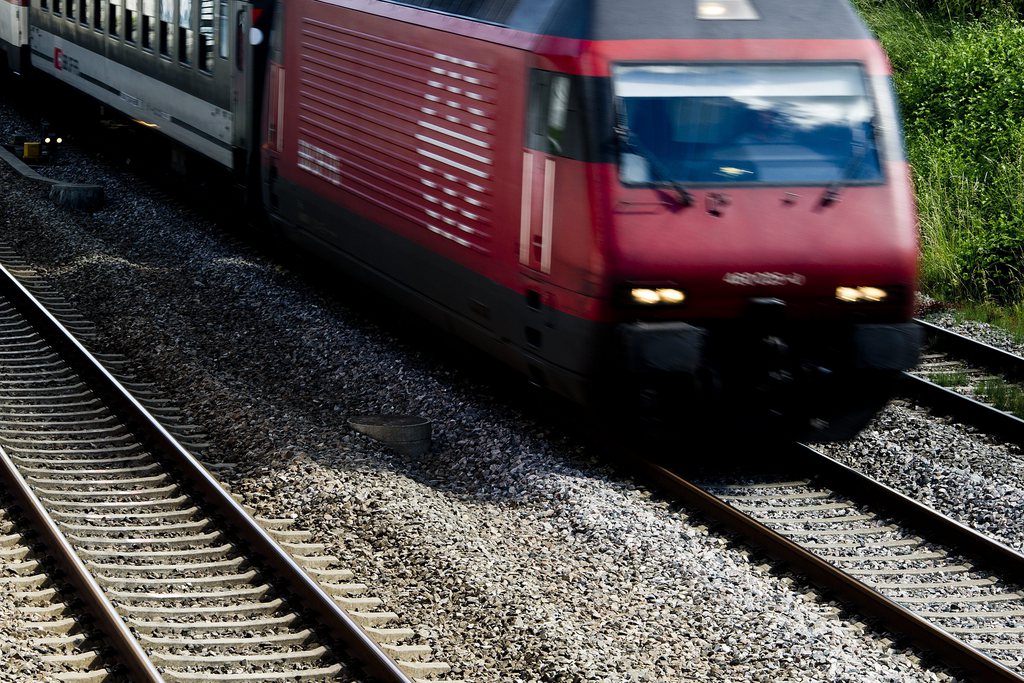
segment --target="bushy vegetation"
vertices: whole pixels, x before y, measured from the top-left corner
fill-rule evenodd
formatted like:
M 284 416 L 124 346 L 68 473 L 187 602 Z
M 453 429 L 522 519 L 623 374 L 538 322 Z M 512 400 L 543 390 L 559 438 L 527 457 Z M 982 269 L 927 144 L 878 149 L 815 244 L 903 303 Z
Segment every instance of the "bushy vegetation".
M 1019 309 L 1024 299 L 1024 19 L 1024 0 L 858 0 L 859 7 L 889 53 L 904 114 L 909 156 L 913 166 L 922 226 L 922 287 L 926 292 L 945 300 L 991 302 Z
M 957 316 L 963 320 L 971 320 L 989 323 L 997 326 L 1009 332 L 1018 343 L 1024 344 L 1024 300 L 1012 305 L 999 305 L 992 302 L 973 302 L 961 303 L 956 312 Z
M 1021 0 L 907 0 L 904 4 L 919 10 L 945 16 L 952 19 L 970 19 L 990 15 L 994 12 L 1012 12 L 1021 10 L 1022 4 Z M 875 4 L 884 4 L 885 0 L 875 0 Z

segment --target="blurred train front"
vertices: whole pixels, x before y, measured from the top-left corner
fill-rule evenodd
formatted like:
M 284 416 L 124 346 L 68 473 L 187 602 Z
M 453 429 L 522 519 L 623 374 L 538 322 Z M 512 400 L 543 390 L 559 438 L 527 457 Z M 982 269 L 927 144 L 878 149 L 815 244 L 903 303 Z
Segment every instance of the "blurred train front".
M 661 421 L 701 414 L 745 427 L 753 433 L 812 439 L 844 439 L 855 434 L 888 398 L 899 372 L 916 364 L 919 338 L 910 320 L 916 279 L 917 231 L 911 189 L 887 58 L 846 2 L 697 1 L 695 21 L 672 27 L 677 39 L 600 40 L 580 59 L 591 88 L 608 92 L 590 100 L 608 102 L 607 112 L 585 114 L 605 132 L 612 129 L 614 144 L 591 150 L 596 159 L 591 196 L 601 207 L 606 275 L 631 380 Z M 644 32 L 642 18 L 602 25 L 608 39 L 623 31 Z M 634 17 L 657 16 L 661 1 L 630 4 Z M 666 34 L 665 28 L 651 24 L 648 35 Z

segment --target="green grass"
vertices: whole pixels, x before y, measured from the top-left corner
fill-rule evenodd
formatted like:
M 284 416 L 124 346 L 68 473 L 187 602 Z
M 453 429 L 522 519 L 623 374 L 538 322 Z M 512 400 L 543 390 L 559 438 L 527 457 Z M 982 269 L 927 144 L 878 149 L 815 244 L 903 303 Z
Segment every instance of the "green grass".
M 968 381 L 967 373 L 962 371 L 955 371 L 951 372 L 937 372 L 929 374 L 928 379 L 932 382 L 940 386 L 948 388 L 954 388 L 967 385 Z
M 999 409 L 1024 419 L 1024 389 L 1017 385 L 1008 383 L 1000 379 L 991 379 L 982 381 L 976 392 L 983 397 L 989 403 Z
M 1006 307 L 1006 314 L 992 314 L 995 322 L 1020 320 L 1024 295 L 1024 20 L 1024 0 L 857 0 L 857 5 L 886 48 L 893 66 L 895 81 L 904 115 L 908 149 L 918 201 L 921 229 L 921 289 L 931 296 L 954 303 L 973 303 L 991 308 Z
M 953 312 L 959 320 L 970 320 L 988 323 L 1006 330 L 1017 343 L 1024 344 L 1024 303 L 1007 306 L 1003 306 L 991 303 L 976 303 L 970 302 L 959 307 Z

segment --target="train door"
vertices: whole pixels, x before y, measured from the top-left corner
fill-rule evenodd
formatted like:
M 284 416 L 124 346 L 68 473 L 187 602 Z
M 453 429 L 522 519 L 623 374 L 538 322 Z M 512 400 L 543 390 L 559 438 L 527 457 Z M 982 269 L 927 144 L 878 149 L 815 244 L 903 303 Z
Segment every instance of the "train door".
M 260 122 L 263 108 L 262 103 L 273 5 L 269 0 L 257 0 L 253 2 L 229 0 L 229 8 L 234 24 L 234 50 L 232 62 L 232 108 L 235 126 L 235 160 L 234 167 L 237 181 L 250 189 L 251 198 L 258 199 Z
M 279 160 L 283 148 L 285 113 L 285 96 L 286 74 L 284 63 L 284 42 L 283 31 L 284 9 L 282 4 L 275 7 L 269 44 L 267 95 L 263 114 L 265 125 L 262 141 L 261 153 L 262 155 L 264 204 L 273 214 L 278 209 L 279 201 L 277 186 Z
M 252 70 L 249 66 L 252 60 L 252 48 L 249 34 L 252 27 L 251 14 L 251 6 L 246 2 L 230 0 L 230 15 L 234 24 L 234 41 L 232 77 L 232 108 L 235 118 L 235 149 L 245 150 L 251 133 L 253 103 L 250 95 L 252 88 L 251 78 Z M 236 170 L 239 165 L 236 159 Z
M 569 76 L 535 69 L 530 73 L 528 112 L 523 154 L 519 250 L 519 260 L 525 296 L 520 320 L 521 330 L 513 333 L 526 353 L 527 370 L 532 382 L 542 386 L 549 382 L 543 365 L 551 360 L 550 336 L 557 333 L 553 312 L 552 269 L 555 243 L 556 197 L 563 134 L 566 127 L 571 84 Z
M 532 271 L 547 275 L 551 273 L 554 233 L 555 198 L 559 156 L 568 119 L 571 83 L 567 75 L 538 70 L 531 72 L 528 126 L 523 157 L 522 198 L 519 253 L 520 264 Z
M 28 65 L 28 21 L 29 11 L 28 2 L 21 0 L 8 1 L 0 4 L 0 48 L 3 52 L 0 56 L 0 68 L 5 67 L 4 58 L 6 58 L 6 66 L 15 72 L 20 74 Z

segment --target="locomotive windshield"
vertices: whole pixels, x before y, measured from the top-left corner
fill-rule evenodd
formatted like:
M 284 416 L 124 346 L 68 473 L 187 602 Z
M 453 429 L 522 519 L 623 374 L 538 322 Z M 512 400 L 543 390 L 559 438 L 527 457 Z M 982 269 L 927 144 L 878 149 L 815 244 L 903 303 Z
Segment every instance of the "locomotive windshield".
M 863 70 L 857 65 L 831 64 L 773 65 L 619 65 L 613 70 L 620 143 L 620 179 L 627 184 L 756 183 L 794 185 L 879 182 L 882 178 L 874 131 L 874 106 L 866 88 Z

